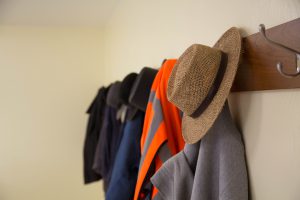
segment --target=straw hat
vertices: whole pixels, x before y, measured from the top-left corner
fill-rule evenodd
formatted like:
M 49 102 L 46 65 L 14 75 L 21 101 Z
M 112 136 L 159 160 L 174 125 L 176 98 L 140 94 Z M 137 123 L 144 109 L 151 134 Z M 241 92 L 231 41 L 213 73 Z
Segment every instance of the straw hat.
M 167 96 L 170 102 L 174 103 L 183 112 L 182 125 L 182 132 L 185 142 L 191 144 L 200 140 L 208 131 L 211 127 L 221 111 L 230 91 L 238 66 L 240 58 L 242 41 L 241 36 L 237 28 L 233 27 L 226 31 L 223 35 L 212 48 L 210 47 L 199 44 L 195 44 L 189 47 L 179 58 L 173 69 L 169 79 L 167 91 Z

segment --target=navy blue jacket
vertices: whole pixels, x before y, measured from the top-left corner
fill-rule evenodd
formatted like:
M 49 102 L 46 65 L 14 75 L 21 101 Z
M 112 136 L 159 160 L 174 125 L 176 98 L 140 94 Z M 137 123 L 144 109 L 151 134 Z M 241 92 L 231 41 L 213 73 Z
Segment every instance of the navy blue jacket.
M 134 119 L 126 122 L 122 138 L 115 160 L 113 168 L 109 186 L 106 193 L 106 200 L 128 200 L 133 199 L 134 191 L 137 178 L 140 158 L 140 139 L 142 131 L 144 118 L 144 113 L 139 111 L 136 115 Z

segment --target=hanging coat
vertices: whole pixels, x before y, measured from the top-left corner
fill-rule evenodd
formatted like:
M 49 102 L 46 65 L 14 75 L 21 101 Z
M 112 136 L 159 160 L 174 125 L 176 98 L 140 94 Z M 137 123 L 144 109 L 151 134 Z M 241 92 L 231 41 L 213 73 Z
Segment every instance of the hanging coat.
M 116 157 L 112 172 L 110 183 L 105 196 L 107 200 L 132 200 L 133 198 L 135 186 L 137 178 L 139 164 L 140 158 L 140 139 L 142 131 L 143 124 L 144 118 L 144 112 L 138 111 L 133 119 L 126 121 L 123 135 Z
M 151 179 L 153 183 L 159 190 L 156 200 L 248 200 L 248 183 L 244 147 L 242 140 L 241 135 L 236 128 L 231 118 L 227 102 L 222 111 L 212 127 L 206 135 L 198 142 L 194 144 L 186 144 L 185 149 L 167 161 Z
M 116 119 L 117 109 L 107 105 L 105 108 L 105 113 L 102 126 L 98 144 L 97 145 L 94 161 L 93 167 L 94 171 L 103 177 L 104 183 L 104 190 L 106 191 L 109 185 L 110 180 L 116 154 L 118 150 L 120 142 L 122 138 L 123 128 L 123 124 L 120 120 Z
M 84 143 L 84 182 L 85 184 L 97 181 L 101 179 L 102 177 L 100 174 L 96 173 L 93 169 L 94 157 L 96 150 L 97 144 L 100 136 L 100 132 L 102 125 L 105 107 L 106 105 L 105 100 L 106 102 L 106 96 L 108 89 L 108 88 L 103 87 L 101 88 L 100 88 L 97 95 L 90 106 L 87 112 L 89 115 L 88 123 L 87 128 L 86 135 Z

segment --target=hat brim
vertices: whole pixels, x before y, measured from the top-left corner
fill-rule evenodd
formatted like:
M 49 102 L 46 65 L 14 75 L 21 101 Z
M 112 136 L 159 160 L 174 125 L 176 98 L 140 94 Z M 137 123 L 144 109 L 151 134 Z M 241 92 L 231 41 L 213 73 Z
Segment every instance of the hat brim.
M 229 94 L 236 74 L 240 59 L 241 53 L 242 38 L 237 28 L 233 27 L 224 33 L 214 46 L 216 48 L 227 54 L 227 58 L 226 69 L 222 80 L 218 90 L 210 103 L 200 116 L 194 117 L 189 116 L 184 114 L 182 120 L 182 134 L 185 142 L 189 144 L 195 143 L 201 139 L 210 129 L 220 113 Z

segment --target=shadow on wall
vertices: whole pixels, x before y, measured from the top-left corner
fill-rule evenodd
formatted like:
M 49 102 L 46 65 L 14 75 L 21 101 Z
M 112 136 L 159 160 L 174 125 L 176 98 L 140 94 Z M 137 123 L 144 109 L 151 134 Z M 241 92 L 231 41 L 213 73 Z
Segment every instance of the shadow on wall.
M 253 95 L 249 92 L 241 92 L 239 93 L 234 93 L 230 94 L 229 99 L 230 110 L 234 121 L 238 129 L 242 135 L 242 138 L 244 142 L 246 154 L 246 162 L 248 170 L 249 198 L 250 200 L 254 195 L 253 187 L 251 187 L 251 182 L 252 184 L 251 177 L 252 177 L 251 172 L 249 166 L 250 161 L 248 155 L 256 155 L 256 145 L 259 139 L 259 134 L 251 134 L 251 140 L 247 139 L 249 138 L 247 134 L 255 133 L 259 133 L 259 129 L 261 121 L 261 113 L 256 113 L 255 115 L 257 116 L 255 122 L 255 126 L 253 126 L 253 119 L 249 117 L 253 111 L 254 106 L 252 105 L 253 101 Z M 256 95 L 259 97 L 255 97 L 255 105 L 256 103 L 255 110 L 261 112 L 262 110 L 262 99 L 261 95 Z M 252 132 L 247 132 L 243 131 L 247 126 L 251 126 Z M 247 123 L 251 121 L 251 124 Z

